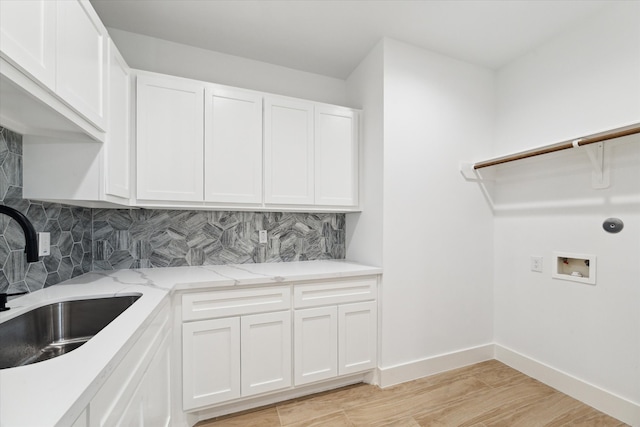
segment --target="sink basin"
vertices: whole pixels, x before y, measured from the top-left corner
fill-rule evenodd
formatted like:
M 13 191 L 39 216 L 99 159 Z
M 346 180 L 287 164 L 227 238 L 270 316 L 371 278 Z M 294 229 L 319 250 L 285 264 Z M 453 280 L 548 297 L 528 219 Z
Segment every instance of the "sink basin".
M 55 303 L 36 308 L 0 324 L 0 369 L 9 368 L 26 365 L 46 360 L 63 355 L 81 346 L 99 332 L 135 302 L 142 294 L 91 299 L 75 300 Z

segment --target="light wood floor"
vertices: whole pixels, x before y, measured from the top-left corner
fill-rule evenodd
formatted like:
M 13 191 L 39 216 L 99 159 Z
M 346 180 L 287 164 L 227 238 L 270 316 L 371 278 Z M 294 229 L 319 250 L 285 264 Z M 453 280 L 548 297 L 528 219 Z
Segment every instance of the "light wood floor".
M 251 411 L 200 422 L 196 427 L 258 427 L 365 426 L 369 427 L 384 426 L 408 427 L 423 426 L 483 427 L 498 426 L 510 427 L 523 426 L 531 427 L 546 426 L 588 426 L 617 427 L 625 424 L 592 408 L 497 361 L 493 360 L 383 389 L 370 385 L 360 384 L 285 402 Z

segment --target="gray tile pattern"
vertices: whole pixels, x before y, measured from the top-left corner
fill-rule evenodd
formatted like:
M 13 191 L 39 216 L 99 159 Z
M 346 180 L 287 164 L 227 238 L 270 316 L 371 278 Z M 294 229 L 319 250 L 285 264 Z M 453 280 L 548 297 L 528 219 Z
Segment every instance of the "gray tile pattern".
M 29 265 L 25 260 L 23 235 L 17 224 L 4 215 L 0 215 L 0 292 L 33 291 L 90 271 L 153 267 L 210 265 L 241 263 L 281 262 L 328 259 L 345 259 L 345 214 L 323 213 L 286 213 L 125 209 L 86 209 L 59 204 L 27 200 L 22 198 L 22 136 L 0 126 L 0 203 L 13 207 L 26 214 L 38 231 L 48 231 L 51 238 L 51 255 Z M 265 245 L 258 242 L 258 230 L 268 230 L 268 241 Z
M 345 214 L 278 213 L 256 212 L 152 210 L 127 210 L 93 209 L 93 238 L 94 270 L 124 269 L 129 268 L 210 265 L 237 263 L 281 262 L 326 259 L 343 259 L 345 254 Z M 268 230 L 268 240 L 267 244 L 259 244 L 258 230 Z
M 11 292 L 32 291 L 56 284 L 62 281 L 90 271 L 92 262 L 91 245 L 91 210 L 58 204 L 27 200 L 22 198 L 22 136 L 7 129 L 0 128 L 0 203 L 15 208 L 25 214 L 33 224 L 36 231 L 49 231 L 51 239 L 51 256 L 41 257 L 36 263 L 27 263 L 24 251 L 24 237 L 22 231 L 15 221 L 4 215 L 0 215 L 0 292 Z

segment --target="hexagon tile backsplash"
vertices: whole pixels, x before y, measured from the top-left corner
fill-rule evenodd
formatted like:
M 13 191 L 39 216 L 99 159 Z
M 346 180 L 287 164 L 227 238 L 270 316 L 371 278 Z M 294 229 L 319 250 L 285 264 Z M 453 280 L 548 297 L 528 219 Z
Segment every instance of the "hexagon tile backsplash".
M 0 128 L 0 203 L 17 209 L 28 217 L 37 232 L 46 231 L 50 233 L 51 241 L 51 256 L 41 257 L 36 263 L 27 263 L 24 251 L 24 236 L 18 224 L 6 215 L 0 215 L 0 272 L 0 292 L 17 292 L 37 290 L 90 271 L 92 262 L 92 214 L 90 209 L 74 207 L 53 203 L 26 200 L 22 196 L 22 136 L 6 129 Z
M 345 258 L 345 214 L 321 213 L 240 212 L 128 209 L 88 209 L 53 203 L 22 199 L 22 136 L 0 126 L 0 203 L 13 207 L 26 214 L 37 231 L 48 231 L 51 237 L 51 255 L 30 264 L 26 262 L 22 232 L 17 224 L 7 216 L 0 214 L 0 292 L 33 291 L 90 271 L 134 268 L 290 261 Z M 268 243 L 258 243 L 258 230 L 268 230 Z
M 144 267 L 166 267 L 194 265 L 210 265 L 236 263 L 280 262 L 326 259 L 343 259 L 345 255 L 345 214 L 337 214 L 206 211 L 149 210 L 127 210 L 93 209 L 93 239 L 94 270 L 103 270 Z M 259 243 L 258 230 L 267 230 L 269 240 L 263 244 Z

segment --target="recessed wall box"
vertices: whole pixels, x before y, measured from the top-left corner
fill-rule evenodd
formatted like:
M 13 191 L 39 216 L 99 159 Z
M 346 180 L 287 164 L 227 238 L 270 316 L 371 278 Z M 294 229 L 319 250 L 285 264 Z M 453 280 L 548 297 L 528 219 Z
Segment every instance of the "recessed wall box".
M 554 252 L 554 257 L 552 277 L 558 279 L 573 281 L 588 284 L 596 284 L 596 256 L 588 254 L 581 254 L 562 252 Z

